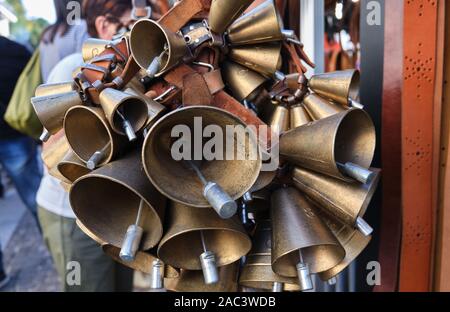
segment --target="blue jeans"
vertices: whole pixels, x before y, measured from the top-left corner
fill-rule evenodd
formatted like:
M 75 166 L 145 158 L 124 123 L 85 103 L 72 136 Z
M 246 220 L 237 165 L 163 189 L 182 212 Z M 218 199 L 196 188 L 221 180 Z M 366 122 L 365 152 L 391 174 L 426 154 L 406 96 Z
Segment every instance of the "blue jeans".
M 33 140 L 27 137 L 19 137 L 19 138 L 4 140 L 0 140 L 0 163 L 12 181 L 21 199 L 27 208 L 37 220 L 37 213 L 36 194 L 40 185 L 42 175 L 42 171 L 38 161 L 37 152 L 37 145 Z

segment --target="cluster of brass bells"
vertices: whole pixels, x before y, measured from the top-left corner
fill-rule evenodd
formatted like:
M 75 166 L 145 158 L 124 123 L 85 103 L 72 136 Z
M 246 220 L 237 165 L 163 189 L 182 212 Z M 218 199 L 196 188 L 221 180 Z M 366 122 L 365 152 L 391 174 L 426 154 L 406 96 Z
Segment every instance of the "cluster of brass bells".
M 370 168 L 375 150 L 375 127 L 359 102 L 359 72 L 355 70 L 316 75 L 308 80 L 303 74 L 285 75 L 281 73 L 283 43 L 300 44 L 293 33 L 285 29 L 273 1 L 269 0 L 249 10 L 252 0 L 212 0 L 208 21 L 193 22 L 176 33 L 158 22 L 146 19 L 139 20 L 130 32 L 116 41 L 88 40 L 83 47 L 84 62 L 101 57 L 104 50 L 124 41 L 140 72 L 121 86 L 98 88 L 98 97 L 93 99 L 77 81 L 39 86 L 32 104 L 44 128 L 42 141 L 52 140 L 43 157 L 51 175 L 55 176 L 70 193 L 70 201 L 80 228 L 101 246 L 104 252 L 122 264 L 151 275 L 152 288 L 173 291 L 237 291 L 248 288 L 278 291 L 306 291 L 314 288 L 311 276 L 316 273 L 323 281 L 333 281 L 369 244 L 372 230 L 363 218 L 380 178 L 380 169 Z M 280 164 L 277 170 L 263 171 L 265 153 L 257 134 L 246 129 L 246 120 L 233 111 L 211 106 L 191 106 L 163 100 L 164 96 L 180 86 L 172 86 L 157 97 L 147 96 L 178 64 L 196 62 L 196 49 L 205 43 L 223 53 L 220 64 L 205 64 L 221 72 L 226 89 L 246 109 L 259 116 L 279 139 Z M 198 140 L 197 133 L 212 137 L 213 132 L 224 133 L 215 140 L 232 149 L 231 158 L 225 155 L 209 159 L 204 153 L 205 149 L 217 156 L 220 152 L 204 135 Z M 234 127 L 235 133 L 228 133 L 227 127 Z

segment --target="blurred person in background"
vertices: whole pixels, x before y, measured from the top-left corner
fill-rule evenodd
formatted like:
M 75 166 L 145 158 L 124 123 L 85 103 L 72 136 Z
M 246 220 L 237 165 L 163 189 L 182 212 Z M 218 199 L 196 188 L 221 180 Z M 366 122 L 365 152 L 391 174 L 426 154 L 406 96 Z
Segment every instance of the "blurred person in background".
M 27 208 L 37 221 L 36 193 L 41 179 L 41 172 L 37 157 L 37 145 L 34 140 L 12 129 L 3 119 L 6 109 L 14 90 L 16 82 L 30 59 L 31 54 L 25 47 L 4 37 L 0 36 L 0 68 L 1 72 L 0 95 L 0 163 L 3 169 L 9 176 L 21 199 Z M 0 289 L 6 285 L 9 279 L 4 270 L 2 259 L 1 246 L 0 247 Z
M 76 224 L 76 219 L 69 202 L 69 195 L 62 187 L 59 180 L 45 172 L 37 197 L 39 218 L 43 231 L 43 235 L 53 259 L 62 283 L 62 291 L 96 291 L 100 292 L 127 291 L 132 291 L 132 271 L 113 261 L 109 256 L 105 255 L 99 245 L 86 235 Z M 66 28 L 70 26 L 59 26 L 60 31 L 49 30 L 45 33 L 40 47 L 43 57 L 46 53 L 56 56 L 61 55 L 60 47 L 67 54 L 76 53 L 66 57 L 62 60 L 43 60 L 41 65 L 49 67 L 42 70 L 45 83 L 54 83 L 72 80 L 72 72 L 83 64 L 81 53 L 81 48 L 84 38 L 90 37 L 109 40 L 121 30 L 129 28 L 132 22 L 131 18 L 132 0 L 85 0 L 82 4 L 83 20 L 78 28 Z M 81 285 L 67 285 L 66 280 L 67 273 L 73 268 L 67 267 L 68 263 L 74 261 L 79 262 L 81 271 Z M 44 149 L 65 133 L 61 132 L 54 136 L 44 145 Z M 68 11 L 58 11 L 67 17 Z M 51 43 L 45 43 L 46 39 L 52 39 Z M 65 21 L 63 17 L 57 20 Z M 45 72 L 49 73 L 46 78 Z

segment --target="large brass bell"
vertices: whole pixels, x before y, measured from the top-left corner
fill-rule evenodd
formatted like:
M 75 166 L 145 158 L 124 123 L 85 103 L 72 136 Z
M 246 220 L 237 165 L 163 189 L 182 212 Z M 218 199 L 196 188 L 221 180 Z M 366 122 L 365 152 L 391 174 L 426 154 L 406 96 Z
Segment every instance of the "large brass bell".
M 217 283 L 208 285 L 204 283 L 203 277 L 201 271 L 197 271 L 181 270 L 179 278 L 166 279 L 166 289 L 175 292 L 238 292 L 238 286 L 239 262 L 238 262 L 218 268 L 219 280 Z
M 295 129 L 299 127 L 307 124 L 311 122 L 312 121 L 311 117 L 303 105 L 299 104 L 295 105 L 290 107 L 290 129 Z
M 66 115 L 64 123 L 65 134 L 71 148 L 74 152 L 83 162 L 87 163 L 87 167 L 91 170 L 108 163 L 117 157 L 121 152 L 126 143 L 125 138 L 115 133 L 111 128 L 102 109 L 93 107 L 81 106 L 76 106 L 69 110 Z
M 245 45 L 262 43 L 274 41 L 280 41 L 284 39 L 283 32 L 283 23 L 272 0 L 268 0 L 245 14 L 233 23 L 228 30 L 228 36 L 229 42 L 233 45 Z
M 324 99 L 316 94 L 308 94 L 303 100 L 303 104 L 305 108 L 309 114 L 314 120 L 318 120 L 326 118 L 345 111 L 347 109 L 342 106 L 337 105 Z
M 334 101 L 344 106 L 348 106 L 351 102 L 350 100 L 354 101 L 358 100 L 359 94 L 359 89 L 360 75 L 358 70 L 347 70 L 343 71 L 339 71 L 315 75 L 309 80 L 309 87 L 316 93 L 327 99 Z
M 218 34 L 224 33 L 229 26 L 247 9 L 254 0 L 235 0 L 231 1 L 227 0 L 213 0 L 211 3 L 208 22 L 211 30 L 212 31 Z
M 73 151 L 69 150 L 61 161 L 57 165 L 58 170 L 68 181 L 72 183 L 81 177 L 91 172 L 91 170 L 87 168 L 83 162 L 79 159 Z
M 343 247 L 345 251 L 345 258 L 336 266 L 328 270 L 318 274 L 321 279 L 330 283 L 332 283 L 334 278 L 348 267 L 365 249 L 371 240 L 372 236 L 367 236 L 360 232 L 360 231 L 348 226 L 334 218 L 331 217 L 324 213 L 320 213 L 322 219 L 337 238 L 340 243 Z
M 271 227 L 271 222 L 268 220 L 262 220 L 257 223 L 256 232 L 253 241 L 253 245 L 252 249 L 247 257 L 247 261 L 240 275 L 239 284 L 242 286 L 257 289 L 271 290 L 275 292 L 286 291 L 296 291 L 300 290 L 297 279 L 292 277 L 283 277 L 273 272 L 271 261 L 271 238 L 272 234 Z
M 100 93 L 100 102 L 108 121 L 115 132 L 120 135 L 126 135 L 130 141 L 136 140 L 136 133 L 143 129 L 147 122 L 149 116 L 148 107 L 146 101 L 140 97 L 110 88 L 107 88 Z
M 261 156 L 254 132 L 245 130 L 243 123 L 236 117 L 223 110 L 211 107 L 198 107 L 194 106 L 177 110 L 163 117 L 150 129 L 145 141 L 143 149 L 143 161 L 146 172 L 150 180 L 163 194 L 175 201 L 194 207 L 213 207 L 221 217 L 228 217 L 228 205 L 218 205 L 214 203 L 217 198 L 220 202 L 221 196 L 215 197 L 219 193 L 227 193 L 230 200 L 235 200 L 243 196 L 253 185 L 257 179 L 262 165 Z M 209 153 L 213 148 L 210 141 L 202 137 L 202 133 L 207 133 L 207 137 L 218 135 L 216 143 L 224 147 L 216 146 L 215 153 Z M 214 192 L 218 189 L 214 185 L 219 186 L 225 192 Z
M 222 68 L 222 73 L 224 81 L 229 89 L 230 89 L 237 100 L 241 101 L 245 100 L 252 101 L 256 98 L 259 93 L 261 86 L 265 83 L 266 79 L 259 74 L 245 67 L 233 62 L 227 61 L 229 62 L 225 62 Z
M 83 103 L 80 96 L 77 91 L 71 91 L 63 93 L 53 93 L 59 90 L 72 88 L 72 85 L 63 84 L 62 87 L 59 83 L 58 85 L 46 86 L 42 86 L 39 88 L 38 94 L 46 94 L 42 96 L 32 97 L 31 102 L 33 107 L 39 120 L 44 127 L 44 131 L 41 137 L 42 141 L 46 142 L 50 136 L 55 134 L 63 128 L 65 113 L 71 108 L 78 105 L 82 105 Z
M 178 203 L 172 202 L 168 214 L 167 232 L 161 241 L 158 248 L 158 257 L 164 262 L 176 268 L 180 268 L 186 270 L 202 270 L 205 282 L 205 284 L 214 284 L 219 282 L 219 273 L 216 269 L 235 262 L 248 253 L 251 247 L 251 242 L 238 218 L 236 217 L 226 220 L 219 217 L 213 210 L 207 209 L 198 209 L 182 205 Z
M 366 169 L 371 165 L 374 154 L 376 142 L 376 137 L 375 128 L 369 116 L 363 110 L 355 109 L 351 109 L 344 112 L 302 126 L 281 135 L 280 140 L 280 154 L 294 164 L 315 171 L 347 181 L 354 181 L 349 176 L 341 171 L 341 166 L 350 163 Z
M 54 139 L 55 141 L 46 148 L 43 149 L 42 155 L 42 159 L 45 166 L 48 170 L 49 174 L 54 177 L 65 183 L 69 182 L 61 173 L 58 169 L 58 165 L 70 149 L 69 145 L 65 136 L 61 134 L 61 136 Z
M 381 174 L 379 169 L 371 169 L 375 174 L 374 178 L 367 184 L 363 184 L 356 182 L 346 182 L 339 180 L 301 168 L 295 168 L 293 175 L 294 185 L 316 203 L 322 209 L 348 226 L 354 228 L 364 224 L 362 219 L 373 196 L 377 188 Z M 371 230 L 367 234 L 363 228 L 359 228 L 366 236 L 370 235 Z
M 345 253 L 343 248 L 327 227 L 316 214 L 315 209 L 306 199 L 302 194 L 294 188 L 284 188 L 274 192 L 271 199 L 272 233 L 272 265 L 274 272 L 280 275 L 288 277 L 298 277 L 301 291 L 313 289 L 311 274 L 326 271 L 334 267 L 343 260 Z
M 185 40 L 181 35 L 172 32 L 156 22 L 151 20 L 144 19 L 136 22 L 131 31 L 130 38 L 130 46 L 134 59 L 139 66 L 147 71 L 148 76 L 152 78 L 158 76 L 179 63 L 189 52 Z
M 257 45 L 233 47 L 230 49 L 229 58 L 234 61 L 267 77 L 271 77 L 275 75 L 276 72 L 280 70 L 282 64 L 281 47 L 281 43 L 267 43 Z
M 134 244 L 138 250 L 149 250 L 157 245 L 163 234 L 162 222 L 164 215 L 165 199 L 149 182 L 145 175 L 141 166 L 139 154 L 134 152 L 119 160 L 111 163 L 79 179 L 73 184 L 70 194 L 71 205 L 78 219 L 97 237 L 103 241 L 118 247 L 122 246 L 128 236 L 124 239 L 125 234 L 128 234 L 131 224 L 136 229 L 141 228 L 142 240 Z

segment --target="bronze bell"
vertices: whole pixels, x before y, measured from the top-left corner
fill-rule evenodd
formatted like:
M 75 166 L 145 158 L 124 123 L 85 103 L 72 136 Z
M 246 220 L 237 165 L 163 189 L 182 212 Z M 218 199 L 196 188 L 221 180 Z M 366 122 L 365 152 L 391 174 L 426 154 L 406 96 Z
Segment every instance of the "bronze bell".
M 294 169 L 293 177 L 294 185 L 311 199 L 321 208 L 348 226 L 355 229 L 362 220 L 357 220 L 363 217 L 377 188 L 380 178 L 381 170 L 372 168 L 376 176 L 366 185 L 355 182 L 346 182 L 339 180 L 298 167 Z
M 359 231 L 342 223 L 336 219 L 331 217 L 324 213 L 321 213 L 321 217 L 336 237 L 345 250 L 345 258 L 336 266 L 328 270 L 318 274 L 323 281 L 330 281 L 349 266 L 361 253 L 367 246 L 371 240 L 372 236 L 366 236 Z
M 146 19 L 142 19 L 135 23 L 131 31 L 130 38 L 130 46 L 134 59 L 139 66 L 147 71 L 147 75 L 152 78 L 160 75 L 176 65 L 189 53 L 185 40 L 182 36 L 167 29 L 157 22 Z
M 69 145 L 65 136 L 61 135 L 59 138 L 55 138 L 55 142 L 47 147 L 48 148 L 43 149 L 42 155 L 42 159 L 44 164 L 47 169 L 48 167 L 48 173 L 52 176 L 61 181 L 65 182 L 69 182 L 61 173 L 58 169 L 58 164 L 64 157 L 70 149 Z
M 308 124 L 297 128 L 281 135 L 280 140 L 280 154 L 294 164 L 302 167 L 347 181 L 353 181 L 339 169 L 338 164 L 353 163 L 363 168 L 367 168 L 371 165 L 374 154 L 376 142 L 376 137 L 375 128 L 368 114 L 362 110 L 356 109 L 351 109 L 344 112 Z
M 359 96 L 359 89 L 360 75 L 358 70 L 351 70 L 339 71 L 315 75 L 309 80 L 309 87 L 316 93 L 327 99 L 334 101 L 344 106 L 349 106 L 349 100 L 357 100 Z
M 88 62 L 95 57 L 99 56 L 107 47 L 115 42 L 112 41 L 93 38 L 90 38 L 85 41 L 84 42 L 82 46 L 82 57 L 84 62 Z
M 119 160 L 108 164 L 77 180 L 71 188 L 70 197 L 71 205 L 76 216 L 92 233 L 103 241 L 118 247 L 123 246 L 125 233 L 128 233 L 129 226 L 133 224 L 142 229 L 142 242 L 138 244 L 139 250 L 149 250 L 157 245 L 163 235 L 162 221 L 164 216 L 165 198 L 150 184 L 143 171 L 138 153 L 134 152 Z
M 152 125 L 165 114 L 166 110 L 166 107 L 160 104 L 154 100 L 148 97 L 144 94 L 134 88 L 128 88 L 124 90 L 124 92 L 139 97 L 147 103 L 148 111 L 148 119 L 145 128 L 149 128 Z
M 215 266 L 219 268 L 234 263 L 247 254 L 251 247 L 251 242 L 238 218 L 236 216 L 231 219 L 224 220 L 217 216 L 213 210 L 207 209 L 198 209 L 173 202 L 172 201 L 167 213 L 167 231 L 161 241 L 158 248 L 158 256 L 163 262 L 179 269 L 198 271 L 203 269 L 199 256 L 204 254 L 205 250 L 215 255 Z
M 305 108 L 313 119 L 314 120 L 318 120 L 326 118 L 345 111 L 347 109 L 342 106 L 337 105 L 324 99 L 316 94 L 307 94 L 303 100 L 303 104 Z
M 82 105 L 83 103 L 77 91 L 72 91 L 64 93 L 46 95 L 32 98 L 31 102 L 37 116 L 48 135 L 42 137 L 43 142 L 47 140 L 49 135 L 53 135 L 60 131 L 63 127 L 64 119 L 66 112 L 71 108 L 78 105 Z M 52 92 L 47 90 L 45 93 Z
M 124 138 L 113 131 L 108 122 L 102 109 L 93 107 L 81 106 L 76 106 L 68 111 L 65 118 L 64 126 L 65 134 L 71 148 L 74 152 L 83 162 L 87 163 L 88 168 L 92 169 L 107 164 L 119 155 L 126 143 Z
M 271 227 L 271 222 L 268 220 L 264 220 L 257 223 L 256 232 L 253 241 L 253 245 L 252 249 L 247 257 L 247 261 L 240 275 L 239 284 L 242 286 L 257 289 L 280 291 L 299 291 L 300 289 L 297 279 L 292 277 L 283 277 L 273 272 L 271 261 L 271 238 L 272 234 Z
M 272 131 L 278 134 L 281 134 L 289 130 L 290 124 L 290 110 L 282 105 L 278 103 L 275 110 L 269 123 L 270 126 Z
M 282 64 L 281 47 L 281 43 L 267 43 L 257 45 L 245 46 L 231 47 L 229 54 L 229 58 L 234 61 L 267 77 L 272 77 L 275 73 L 281 69 Z
M 55 83 L 51 84 L 43 84 L 37 87 L 35 91 L 35 97 L 40 97 L 53 95 L 58 94 L 69 93 L 77 90 L 76 84 L 72 81 L 68 81 L 68 82 Z
M 248 100 L 249 101 L 253 101 L 258 95 L 262 86 L 266 80 L 263 76 L 249 69 L 234 62 L 227 61 L 223 64 L 222 71 L 223 78 L 226 85 L 230 89 L 234 96 L 238 101 Z
M 326 271 L 334 267 L 343 260 L 345 253 L 343 248 L 327 227 L 316 214 L 315 209 L 298 190 L 292 188 L 279 189 L 272 194 L 271 203 L 272 229 L 272 267 L 275 273 L 288 277 L 298 277 L 301 291 L 312 289 L 313 285 L 310 275 L 316 273 Z
M 143 129 L 147 122 L 149 114 L 146 101 L 140 97 L 110 88 L 105 88 L 100 94 L 100 102 L 108 121 L 115 132 L 120 135 L 127 136 L 130 142 L 136 140 L 136 133 Z
M 254 0 L 236 0 L 232 1 L 226 0 L 212 0 L 211 4 L 208 21 L 210 29 L 214 32 L 218 34 L 224 33 L 231 24 L 247 9 Z
M 233 45 L 245 45 L 262 43 L 276 41 L 280 41 L 284 39 L 283 34 L 283 22 L 274 4 L 273 0 L 268 0 L 245 14 L 233 23 L 228 30 L 228 36 L 229 42 Z
M 311 117 L 305 108 L 302 104 L 298 104 L 290 107 L 290 129 L 295 129 L 299 127 L 307 124 L 311 122 L 312 121 Z
M 239 261 L 219 268 L 219 283 L 208 285 L 204 283 L 202 273 L 201 271 L 195 271 L 181 270 L 180 275 L 178 278 L 167 279 L 165 283 L 167 290 L 175 292 L 238 292 L 238 287 Z
M 223 110 L 213 107 L 193 106 L 174 111 L 163 117 L 150 129 L 143 146 L 143 164 L 150 181 L 165 195 L 172 200 L 194 207 L 213 207 L 220 214 L 217 208 L 212 204 L 207 192 L 210 182 L 220 186 L 234 201 L 243 196 L 254 184 L 258 177 L 262 165 L 261 156 L 256 138 L 253 132 L 244 130 L 245 125 L 233 115 Z M 199 138 L 206 128 L 212 129 L 212 127 L 225 134 L 219 141 L 225 146 L 234 146 L 234 160 L 224 160 L 231 159 L 219 151 L 211 161 L 201 152 L 207 149 L 209 141 Z M 236 135 L 226 131 L 227 126 L 235 126 Z M 182 147 L 183 153 L 175 156 L 181 158 L 179 161 L 173 158 L 173 152 L 179 152 Z M 175 139 L 171 132 L 180 130 Z M 245 141 L 249 144 L 241 144 Z M 176 183 L 177 187 L 172 186 Z M 178 138 L 182 135 L 182 139 Z
M 91 172 L 91 170 L 87 168 L 83 162 L 79 159 L 73 151 L 69 150 L 61 161 L 57 165 L 58 170 L 68 181 L 72 183 L 81 177 Z

